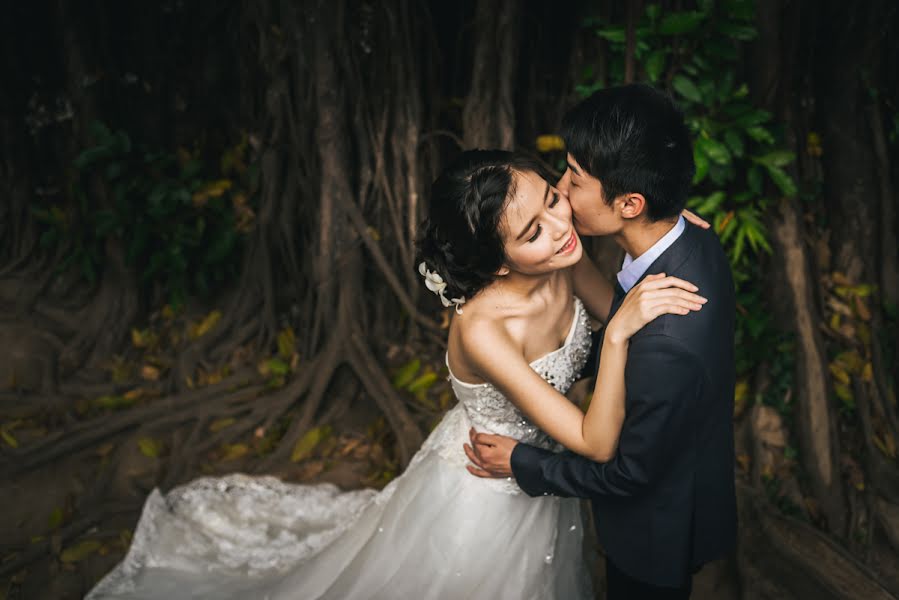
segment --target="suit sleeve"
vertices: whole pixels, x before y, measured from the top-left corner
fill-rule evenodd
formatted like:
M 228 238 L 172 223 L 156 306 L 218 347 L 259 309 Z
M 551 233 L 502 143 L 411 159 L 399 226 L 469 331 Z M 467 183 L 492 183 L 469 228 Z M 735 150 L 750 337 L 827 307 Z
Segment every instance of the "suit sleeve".
M 678 341 L 666 335 L 641 335 L 631 341 L 625 373 L 626 395 L 626 414 L 616 454 L 608 463 L 599 463 L 568 451 L 557 453 L 521 443 L 516 446 L 511 457 L 512 470 L 519 486 L 530 496 L 547 495 L 583 497 L 607 496 L 628 497 L 637 495 L 657 481 L 669 464 L 670 459 L 684 447 L 693 429 L 692 416 L 703 381 L 703 372 L 699 361 Z

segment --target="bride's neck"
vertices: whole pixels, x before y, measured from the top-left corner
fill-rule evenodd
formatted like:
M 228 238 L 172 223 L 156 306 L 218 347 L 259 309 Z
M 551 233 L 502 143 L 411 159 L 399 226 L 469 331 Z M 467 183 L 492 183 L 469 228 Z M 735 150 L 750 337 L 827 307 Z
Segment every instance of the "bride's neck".
M 551 292 L 558 278 L 556 272 L 545 273 L 537 275 L 530 275 L 512 271 L 507 275 L 499 278 L 495 285 L 496 290 L 504 294 L 509 294 L 520 297 L 523 299 L 530 299 L 537 295 L 542 295 Z

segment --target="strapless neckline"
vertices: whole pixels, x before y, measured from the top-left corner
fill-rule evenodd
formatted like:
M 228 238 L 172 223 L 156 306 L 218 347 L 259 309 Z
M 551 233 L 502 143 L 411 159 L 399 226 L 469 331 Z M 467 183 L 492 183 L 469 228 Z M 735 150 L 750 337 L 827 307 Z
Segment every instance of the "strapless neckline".
M 582 302 L 576 295 L 573 300 L 574 304 L 574 315 L 569 330 L 563 343 L 560 347 L 548 353 L 543 355 L 528 364 L 533 368 L 551 357 L 563 351 L 572 343 L 581 313 L 584 309 Z M 460 380 L 451 371 L 448 360 L 448 351 L 445 355 L 445 361 L 450 378 L 455 382 L 464 387 L 468 387 L 472 388 L 491 385 L 489 382 L 479 383 L 471 383 Z

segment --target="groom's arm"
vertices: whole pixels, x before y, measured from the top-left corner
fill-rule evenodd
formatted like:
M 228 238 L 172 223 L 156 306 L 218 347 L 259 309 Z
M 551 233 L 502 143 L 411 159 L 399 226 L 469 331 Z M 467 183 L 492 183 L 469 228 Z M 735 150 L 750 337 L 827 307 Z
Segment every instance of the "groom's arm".
M 662 335 L 646 335 L 632 340 L 625 375 L 627 413 L 616 454 L 608 463 L 599 463 L 570 452 L 556 453 L 521 443 L 514 448 L 511 458 L 512 471 L 520 487 L 531 496 L 550 494 L 562 496 L 590 497 L 600 495 L 627 497 L 637 495 L 657 482 L 687 437 L 693 435 L 692 419 L 703 380 L 702 368 L 695 356 L 686 350 L 678 340 Z

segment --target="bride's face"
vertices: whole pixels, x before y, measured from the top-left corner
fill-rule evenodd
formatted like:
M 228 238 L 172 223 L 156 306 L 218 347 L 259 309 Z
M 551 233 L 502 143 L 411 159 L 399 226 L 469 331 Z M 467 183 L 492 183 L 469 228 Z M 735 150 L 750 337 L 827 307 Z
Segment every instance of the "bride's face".
M 583 250 L 578 236 L 572 224 L 572 211 L 567 197 L 534 172 L 514 172 L 515 192 L 505 208 L 501 221 L 501 229 L 507 260 L 506 266 L 511 270 L 526 274 L 541 274 L 572 266 L 580 260 Z

